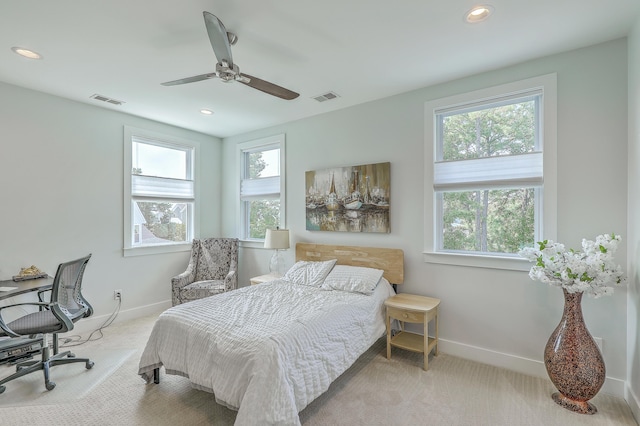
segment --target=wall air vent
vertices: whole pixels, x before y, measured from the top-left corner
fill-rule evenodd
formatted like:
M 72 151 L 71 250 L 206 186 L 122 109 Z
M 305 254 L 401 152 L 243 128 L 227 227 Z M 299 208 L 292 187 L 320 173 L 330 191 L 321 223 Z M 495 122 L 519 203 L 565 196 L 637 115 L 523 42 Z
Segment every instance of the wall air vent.
M 93 94 L 95 95 L 90 96 L 90 98 L 109 103 L 116 105 L 121 105 L 125 103 L 124 101 L 121 101 L 97 94 Z
M 322 102 L 335 99 L 340 96 L 335 93 L 336 92 L 328 92 L 326 93 L 321 95 L 315 96 L 312 98 L 319 102 Z

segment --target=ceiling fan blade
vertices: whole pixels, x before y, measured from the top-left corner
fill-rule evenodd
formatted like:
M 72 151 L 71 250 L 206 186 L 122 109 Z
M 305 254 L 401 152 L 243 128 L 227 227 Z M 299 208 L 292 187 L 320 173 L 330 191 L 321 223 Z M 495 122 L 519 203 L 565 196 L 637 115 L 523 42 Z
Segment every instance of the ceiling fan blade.
M 210 73 L 181 79 L 167 82 L 161 83 L 161 85 L 166 86 L 171 86 L 189 83 L 200 81 L 213 78 L 217 76 L 215 72 L 214 73 Z
M 214 15 L 208 12 L 204 11 L 203 14 L 208 35 L 211 44 L 218 62 L 219 63 L 224 63 L 231 68 L 233 68 L 233 62 L 231 49 L 226 29 L 221 21 Z
M 251 76 L 247 74 L 241 73 L 241 77 L 249 78 L 249 82 L 241 79 L 236 80 L 246 85 L 263 92 L 286 100 L 291 100 L 297 98 L 299 94 L 282 87 L 261 79 Z

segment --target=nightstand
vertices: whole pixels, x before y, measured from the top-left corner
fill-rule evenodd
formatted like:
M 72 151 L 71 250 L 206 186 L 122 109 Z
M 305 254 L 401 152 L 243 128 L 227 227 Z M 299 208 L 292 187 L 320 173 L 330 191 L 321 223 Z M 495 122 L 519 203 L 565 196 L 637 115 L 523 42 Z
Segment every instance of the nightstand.
M 271 273 L 263 275 L 254 277 L 250 279 L 250 283 L 251 285 L 255 285 L 270 281 L 281 278 L 281 276 L 275 273 Z
M 439 299 L 403 293 L 401 293 L 387 299 L 384 303 L 386 307 L 387 351 L 387 359 L 391 359 L 391 348 L 392 346 L 424 354 L 424 371 L 428 370 L 428 355 L 434 349 L 434 356 L 438 356 L 438 313 L 440 301 Z M 405 322 L 412 323 L 423 323 L 423 335 L 405 331 L 404 326 Z M 391 319 L 398 319 L 401 323 L 401 331 L 393 337 L 391 335 Z M 430 321 L 435 319 L 435 334 L 433 338 L 428 336 L 428 325 Z

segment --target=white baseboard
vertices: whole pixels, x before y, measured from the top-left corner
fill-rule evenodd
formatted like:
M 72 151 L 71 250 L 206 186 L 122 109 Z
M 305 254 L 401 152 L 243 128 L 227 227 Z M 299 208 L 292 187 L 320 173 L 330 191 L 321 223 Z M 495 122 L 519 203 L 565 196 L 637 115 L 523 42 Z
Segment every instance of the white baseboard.
M 625 397 L 624 397 L 628 404 L 637 422 L 640 424 L 640 400 L 636 394 L 635 394 L 627 382 L 625 389 Z
M 171 307 L 171 300 L 165 301 L 148 305 L 136 307 L 131 309 L 121 310 L 118 314 L 113 323 L 121 323 L 145 316 L 155 314 L 159 314 L 170 307 Z M 82 319 L 74 324 L 74 329 L 65 335 L 84 335 L 93 331 L 101 327 L 109 318 L 112 314 L 104 314 L 106 315 L 92 316 L 86 319 Z
M 543 362 L 516 356 L 509 354 L 493 351 L 482 348 L 442 339 L 439 339 L 439 349 L 444 353 L 463 358 L 498 367 L 507 369 L 528 375 L 543 378 L 548 378 L 547 372 Z M 628 400 L 625 396 L 626 381 L 611 377 L 606 377 L 605 382 L 600 391 L 606 393 Z

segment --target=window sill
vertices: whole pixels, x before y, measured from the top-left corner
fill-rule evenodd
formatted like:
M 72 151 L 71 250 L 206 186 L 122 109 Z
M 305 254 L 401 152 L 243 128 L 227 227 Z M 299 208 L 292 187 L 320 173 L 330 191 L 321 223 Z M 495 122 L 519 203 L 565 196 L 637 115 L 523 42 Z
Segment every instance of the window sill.
M 123 256 L 127 257 L 158 254 L 171 253 L 179 252 L 190 251 L 192 246 L 191 242 L 187 243 L 171 244 L 149 246 L 129 247 L 123 249 Z
M 517 257 L 504 257 L 485 255 L 478 255 L 449 253 L 423 252 L 423 261 L 427 263 L 482 268 L 521 271 L 528 272 L 531 267 L 531 263 L 525 259 Z
M 242 240 L 242 238 L 239 242 L 240 247 L 249 248 L 264 248 L 264 241 L 262 240 Z

